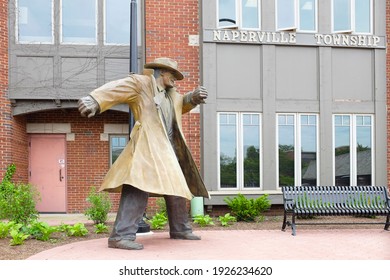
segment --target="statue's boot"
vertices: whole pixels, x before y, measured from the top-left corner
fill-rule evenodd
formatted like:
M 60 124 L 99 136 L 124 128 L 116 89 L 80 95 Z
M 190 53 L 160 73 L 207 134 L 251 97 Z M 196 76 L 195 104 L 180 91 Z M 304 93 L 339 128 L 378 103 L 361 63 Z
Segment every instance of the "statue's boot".
M 144 212 L 146 208 L 149 194 L 129 185 L 123 185 L 117 214 L 113 229 L 108 240 L 108 248 L 114 248 L 132 250 L 138 250 L 143 249 L 143 245 L 138 243 L 134 242 L 139 223 L 143 217 Z
M 175 196 L 164 196 L 166 202 L 170 231 L 170 238 L 173 239 L 195 240 L 199 240 L 202 238 L 192 233 L 192 228 L 189 222 L 187 209 L 186 204 L 186 199 L 181 197 Z

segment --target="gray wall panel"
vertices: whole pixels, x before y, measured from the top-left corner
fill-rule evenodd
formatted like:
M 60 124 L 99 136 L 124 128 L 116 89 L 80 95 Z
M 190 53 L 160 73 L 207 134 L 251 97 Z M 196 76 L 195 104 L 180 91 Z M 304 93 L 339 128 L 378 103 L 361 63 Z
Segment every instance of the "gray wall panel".
M 21 56 L 16 58 L 16 62 L 18 66 L 16 74 L 16 85 L 22 88 L 29 87 L 33 87 L 37 88 L 42 87 L 52 87 L 54 84 L 54 72 L 53 57 L 39 57 L 25 56 Z
M 239 45 L 217 45 L 217 80 L 218 98 L 243 99 L 261 99 L 261 73 L 260 69 L 261 61 L 261 48 L 258 46 L 249 46 L 245 47 L 245 52 L 242 52 L 242 47 Z
M 89 87 L 97 87 L 97 58 L 83 58 L 63 57 L 61 60 L 62 86 L 64 88 L 72 88 L 76 87 L 80 88 Z
M 332 48 L 332 77 L 333 85 L 332 89 L 334 101 L 373 101 L 373 74 L 372 70 L 373 64 L 373 50 L 353 49 Z
M 317 48 L 303 47 L 296 47 L 292 48 L 287 46 L 278 46 L 276 49 L 276 69 L 277 73 L 276 78 L 276 99 L 297 100 L 318 100 L 318 63 Z

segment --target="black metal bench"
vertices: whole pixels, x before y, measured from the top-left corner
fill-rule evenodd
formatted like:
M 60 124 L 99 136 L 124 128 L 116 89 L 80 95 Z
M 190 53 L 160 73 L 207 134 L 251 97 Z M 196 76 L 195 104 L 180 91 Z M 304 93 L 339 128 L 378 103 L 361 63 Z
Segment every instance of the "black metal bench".
M 390 222 L 390 200 L 387 187 L 383 186 L 282 186 L 284 209 L 284 218 L 282 227 L 282 231 L 285 231 L 287 225 L 292 227 L 292 235 L 296 235 L 296 217 L 303 217 L 326 216 L 344 216 L 348 215 L 357 216 L 387 216 L 385 223 L 349 223 L 352 224 L 385 224 L 384 230 L 389 230 Z M 287 215 L 291 215 L 291 222 L 287 220 Z M 308 223 L 306 222 L 302 224 L 319 224 L 317 223 Z

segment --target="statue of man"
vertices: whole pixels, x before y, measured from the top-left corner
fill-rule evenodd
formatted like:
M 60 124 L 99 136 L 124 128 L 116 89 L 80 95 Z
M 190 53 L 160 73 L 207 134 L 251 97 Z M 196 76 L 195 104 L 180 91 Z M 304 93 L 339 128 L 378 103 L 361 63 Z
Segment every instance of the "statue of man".
M 188 218 L 186 199 L 191 199 L 195 196 L 208 198 L 209 195 L 185 141 L 182 130 L 182 114 L 190 111 L 199 104 L 204 103 L 208 93 L 204 87 L 200 86 L 193 91 L 182 95 L 175 90 L 175 80 L 183 80 L 183 75 L 178 69 L 177 61 L 167 58 L 157 58 L 151 63 L 145 64 L 143 75 L 131 74 L 125 78 L 107 83 L 91 92 L 88 96 L 81 98 L 78 103 L 79 110 L 82 116 L 90 117 L 103 112 L 118 104 L 124 103 L 128 104 L 133 114 L 135 123 L 130 135 L 130 140 L 123 151 L 109 170 L 99 190 L 121 192 L 119 207 L 113 229 L 108 240 L 108 247 L 135 250 L 143 249 L 143 245 L 135 242 L 138 226 L 146 208 L 149 194 L 163 196 L 166 202 L 169 223 L 170 239 L 200 240 L 199 236 L 193 234 Z

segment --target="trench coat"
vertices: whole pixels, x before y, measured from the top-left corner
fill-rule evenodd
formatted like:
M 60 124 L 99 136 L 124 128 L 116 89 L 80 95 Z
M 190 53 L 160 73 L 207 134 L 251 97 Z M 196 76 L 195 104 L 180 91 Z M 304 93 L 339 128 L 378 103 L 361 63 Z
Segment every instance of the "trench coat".
M 91 92 L 90 95 L 96 100 L 99 105 L 101 113 L 118 104 L 127 103 L 133 114 L 135 123 L 130 135 L 130 139 L 126 146 L 106 175 L 99 190 L 113 192 L 120 192 L 124 183 L 154 195 L 172 195 L 191 199 L 195 196 L 210 198 L 196 165 L 185 141 L 182 130 L 182 114 L 188 112 L 195 107 L 190 102 L 186 102 L 186 98 L 174 89 L 170 89 L 167 93 L 171 95 L 174 109 L 173 125 L 173 146 L 170 142 L 163 122 L 158 103 L 158 92 L 155 78 L 153 76 L 153 70 L 145 69 L 142 75 L 132 74 L 127 77 L 107 83 Z

